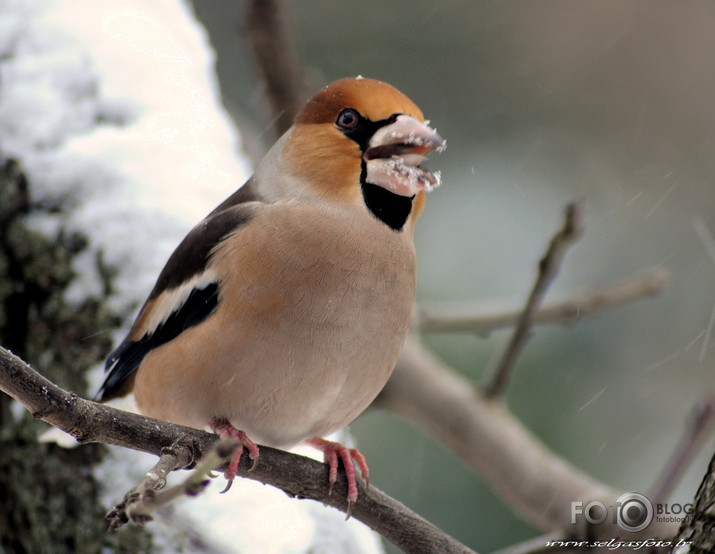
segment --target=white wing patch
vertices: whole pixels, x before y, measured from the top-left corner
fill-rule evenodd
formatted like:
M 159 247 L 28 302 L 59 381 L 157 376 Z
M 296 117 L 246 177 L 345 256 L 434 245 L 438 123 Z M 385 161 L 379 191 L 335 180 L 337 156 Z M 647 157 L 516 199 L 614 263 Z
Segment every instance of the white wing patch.
M 166 322 L 171 315 L 179 310 L 184 304 L 193 290 L 202 290 L 213 283 L 217 283 L 219 279 L 215 271 L 211 269 L 208 269 L 202 273 L 196 275 L 178 287 L 163 291 L 151 305 L 151 311 L 145 322 L 142 335 L 148 335 L 153 333 L 160 326 Z

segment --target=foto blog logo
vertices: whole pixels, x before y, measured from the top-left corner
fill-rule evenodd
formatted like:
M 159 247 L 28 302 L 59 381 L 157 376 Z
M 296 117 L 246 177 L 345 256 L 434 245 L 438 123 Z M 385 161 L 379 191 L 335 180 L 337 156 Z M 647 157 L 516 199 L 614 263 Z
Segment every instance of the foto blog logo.
M 657 521 L 679 521 L 692 512 L 692 504 L 665 504 L 659 503 L 654 507 L 653 503 L 643 494 L 631 492 L 622 495 L 612 504 L 607 505 L 598 501 L 592 501 L 585 504 L 581 502 L 571 502 L 571 523 L 575 524 L 579 517 L 584 518 L 589 524 L 596 525 L 603 523 L 611 516 L 611 523 L 617 524 L 622 530 L 633 533 L 639 532 L 647 528 L 657 516 Z

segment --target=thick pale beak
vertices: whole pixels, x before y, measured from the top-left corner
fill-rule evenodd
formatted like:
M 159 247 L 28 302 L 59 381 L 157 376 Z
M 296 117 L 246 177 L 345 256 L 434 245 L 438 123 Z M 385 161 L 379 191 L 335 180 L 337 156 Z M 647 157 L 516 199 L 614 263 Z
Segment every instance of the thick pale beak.
M 433 150 L 441 151 L 445 149 L 446 143 L 442 137 L 426 123 L 421 122 L 407 115 L 400 115 L 394 122 L 379 129 L 373 135 L 363 156 L 367 167 L 366 182 L 380 186 L 396 194 L 403 196 L 413 196 L 423 190 L 430 191 L 441 183 L 440 172 L 432 172 L 420 166 L 426 155 Z

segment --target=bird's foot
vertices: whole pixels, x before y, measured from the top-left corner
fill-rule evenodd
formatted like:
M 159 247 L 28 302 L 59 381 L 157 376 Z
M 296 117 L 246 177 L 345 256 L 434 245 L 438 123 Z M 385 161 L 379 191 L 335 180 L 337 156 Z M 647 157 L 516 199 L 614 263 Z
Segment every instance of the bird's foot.
M 248 451 L 249 458 L 253 463 L 248 471 L 252 471 L 256 467 L 259 457 L 259 447 L 252 441 L 248 437 L 245 432 L 237 429 L 225 418 L 213 418 L 210 423 L 210 429 L 221 437 L 229 437 L 237 440 L 239 444 L 229 463 L 227 470 L 224 472 L 224 476 L 227 480 L 227 487 L 221 492 L 224 493 L 230 489 L 237 474 L 239 464 L 244 448 Z
M 349 448 L 339 443 L 319 438 L 312 438 L 305 441 L 308 444 L 320 450 L 324 453 L 324 461 L 329 467 L 329 493 L 330 495 L 337 478 L 338 458 L 342 463 L 345 468 L 348 485 L 348 491 L 347 498 L 348 506 L 346 519 L 350 517 L 354 505 L 358 497 L 357 482 L 357 476 L 355 464 L 359 466 L 362 476 L 366 483 L 366 487 L 369 486 L 369 469 L 364 456 L 357 449 Z

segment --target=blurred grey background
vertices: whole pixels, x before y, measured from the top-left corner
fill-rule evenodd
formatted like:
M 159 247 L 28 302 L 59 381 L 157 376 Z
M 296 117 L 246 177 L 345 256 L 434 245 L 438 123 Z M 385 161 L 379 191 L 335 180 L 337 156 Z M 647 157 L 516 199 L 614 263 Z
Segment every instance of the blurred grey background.
M 517 304 L 524 300 L 534 277 L 536 265 L 569 200 L 582 200 L 586 212 L 584 237 L 570 252 L 548 298 L 607 284 L 647 268 L 664 265 L 672 270 L 672 283 L 660 297 L 640 301 L 583 321 L 570 328 L 539 328 L 521 359 L 507 401 L 516 414 L 553 449 L 595 477 L 629 491 L 648 492 L 678 440 L 695 403 L 714 395 L 715 285 L 715 6 L 711 1 L 670 2 L 665 0 L 537 1 L 435 0 L 336 2 L 332 0 L 303 0 L 293 3 L 295 39 L 307 77 L 306 96 L 336 78 L 358 74 L 391 82 L 414 100 L 449 143 L 446 153 L 432 156 L 428 166 L 443 171 L 443 187 L 431 195 L 417 231 L 419 275 L 418 302 L 470 299 Z M 372 410 L 352 426 L 361 448 L 371 462 L 373 482 L 470 546 L 485 552 L 528 538 L 537 532 L 520 522 L 483 482 L 437 443 L 388 413 Z M 194 7 L 218 53 L 217 63 L 225 102 L 238 124 L 250 153 L 257 156 L 276 139 L 243 30 L 244 2 L 232 0 L 195 1 Z M 489 337 L 434 335 L 425 339 L 442 357 L 478 383 L 509 335 L 500 331 Z M 712 437 L 670 501 L 689 502 L 692 498 L 715 445 Z

